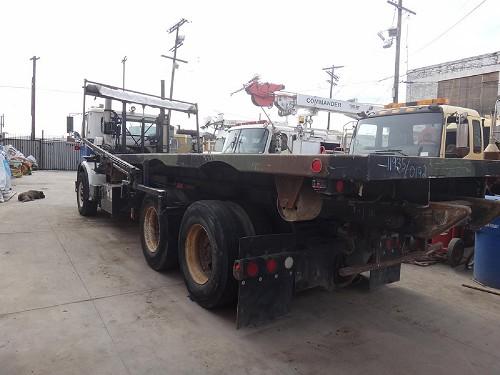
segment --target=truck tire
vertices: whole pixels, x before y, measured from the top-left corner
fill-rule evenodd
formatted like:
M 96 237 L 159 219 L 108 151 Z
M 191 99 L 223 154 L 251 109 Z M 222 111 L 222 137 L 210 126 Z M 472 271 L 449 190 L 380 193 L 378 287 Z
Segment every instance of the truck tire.
M 190 205 L 183 216 L 180 228 L 179 243 L 179 263 L 184 276 L 185 283 L 192 299 L 203 307 L 209 309 L 233 303 L 236 301 L 238 285 L 232 274 L 232 267 L 238 255 L 239 241 L 241 237 L 254 235 L 252 223 L 242 208 L 233 202 L 213 201 L 199 201 Z
M 80 171 L 77 176 L 77 192 L 76 190 L 78 210 L 81 216 L 92 216 L 96 215 L 97 211 L 98 201 L 91 201 L 89 198 L 90 194 L 90 190 L 87 173 L 84 171 Z
M 166 214 L 160 215 L 158 212 L 158 207 L 156 199 L 146 196 L 141 207 L 140 222 L 140 232 L 143 254 L 149 266 L 154 270 L 160 272 L 178 267 L 177 246 L 177 241 L 178 225 L 175 229 L 175 217 L 167 218 Z

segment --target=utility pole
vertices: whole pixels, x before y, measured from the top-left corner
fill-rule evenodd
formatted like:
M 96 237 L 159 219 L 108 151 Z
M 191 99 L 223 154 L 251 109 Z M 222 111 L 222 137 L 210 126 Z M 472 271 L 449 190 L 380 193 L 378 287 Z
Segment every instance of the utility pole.
M 332 65 L 331 67 L 323 68 L 324 71 L 328 74 L 330 78 L 326 81 L 330 83 L 330 90 L 329 97 L 331 100 L 332 96 L 333 88 L 336 84 L 337 81 L 338 83 L 339 77 L 334 73 L 336 68 L 337 69 L 345 67 L 343 66 L 338 66 Z M 327 130 L 330 130 L 330 112 L 328 112 L 328 117 Z
M 168 31 L 169 35 L 175 31 L 175 41 L 174 45 L 170 50 L 170 52 L 173 52 L 173 57 L 162 55 L 161 56 L 172 60 L 172 68 L 170 86 L 169 99 L 172 100 L 173 96 L 174 79 L 175 75 L 175 70 L 177 67 L 177 61 L 187 63 L 187 61 L 177 58 L 177 49 L 183 45 L 184 39 L 183 37 L 179 37 L 179 30 L 181 26 L 188 22 L 186 19 L 182 18 L 178 23 L 171 27 Z M 170 151 L 170 135 L 171 113 L 169 109 L 167 118 L 166 141 L 167 153 L 171 152 Z
M 407 8 L 403 7 L 403 0 L 398 0 L 397 5 L 394 1 L 387 0 L 387 3 L 397 8 L 398 15 L 397 26 L 396 45 L 395 68 L 393 88 L 393 103 L 398 103 L 399 79 L 400 57 L 400 45 L 402 25 L 402 12 L 403 10 L 411 14 L 416 15 L 416 13 L 411 10 Z
M 32 120 L 31 133 L 31 140 L 35 140 L 35 102 L 36 70 L 36 61 L 40 59 L 40 57 L 34 56 L 33 57 L 29 59 L 33 61 L 33 73 L 32 78 L 31 99 L 31 116 Z
M 122 69 L 122 74 L 123 76 L 122 81 L 122 88 L 125 89 L 125 64 L 127 60 L 127 56 L 124 56 L 122 60 L 121 61 L 123 66 Z

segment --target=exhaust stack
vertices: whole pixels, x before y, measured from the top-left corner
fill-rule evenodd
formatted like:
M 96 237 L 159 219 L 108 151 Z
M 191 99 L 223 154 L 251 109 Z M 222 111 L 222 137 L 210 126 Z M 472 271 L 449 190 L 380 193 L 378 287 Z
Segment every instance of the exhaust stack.
M 490 132 L 489 143 L 484 152 L 485 159 L 496 160 L 500 159 L 500 151 L 495 141 L 495 135 L 497 131 L 497 125 L 496 127 L 498 112 L 498 107 L 500 103 L 500 97 L 498 97 L 495 103 L 494 110 L 492 116 L 492 120 L 490 128 Z

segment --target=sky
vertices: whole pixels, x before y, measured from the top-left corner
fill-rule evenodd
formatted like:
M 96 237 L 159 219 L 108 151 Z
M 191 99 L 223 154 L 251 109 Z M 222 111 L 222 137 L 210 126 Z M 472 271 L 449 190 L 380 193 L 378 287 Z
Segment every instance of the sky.
M 254 120 L 264 113 L 259 107 L 254 106 L 245 92 L 229 96 L 257 73 L 263 81 L 284 84 L 287 91 L 329 97 L 328 77 L 322 69 L 333 64 L 345 66 L 336 72 L 341 77 L 333 93 L 333 98 L 345 100 L 355 98 L 360 102 L 384 104 L 391 101 L 395 47 L 384 49 L 376 33 L 396 25 L 395 8 L 384 0 L 316 1 L 217 1 L 126 1 L 17 0 L 0 2 L 0 33 L 2 44 L 0 55 L 0 114 L 5 114 L 5 132 L 25 136 L 31 130 L 30 91 L 32 71 L 31 55 L 40 56 L 37 66 L 36 135 L 59 136 L 66 132 L 66 115 L 82 112 L 82 86 L 84 78 L 118 86 L 122 84 L 122 58 L 127 55 L 125 88 L 156 94 L 160 94 L 160 80 L 164 79 L 168 88 L 170 84 L 171 61 L 159 56 L 168 53 L 175 36 L 166 31 L 183 17 L 190 22 L 181 27 L 181 34 L 185 35 L 184 45 L 178 50 L 178 57 L 188 61 L 175 71 L 174 99 L 199 103 L 200 121 L 223 112 L 226 119 Z M 500 0 L 404 0 L 404 6 L 416 12 L 416 16 L 404 14 L 401 48 L 401 72 L 414 68 L 500 50 Z M 173 122 L 185 128 L 194 128 L 194 120 L 180 114 L 173 117 Z M 434 40 L 479 3 L 480 7 L 439 39 Z M 348 118 L 334 115 L 332 127 L 340 130 Z M 326 128 L 326 116 L 324 112 L 315 118 L 314 127 Z M 272 119 L 279 120 L 276 109 L 266 109 Z M 400 84 L 400 102 L 405 100 L 405 86 Z M 81 117 L 75 117 L 75 124 L 81 122 Z

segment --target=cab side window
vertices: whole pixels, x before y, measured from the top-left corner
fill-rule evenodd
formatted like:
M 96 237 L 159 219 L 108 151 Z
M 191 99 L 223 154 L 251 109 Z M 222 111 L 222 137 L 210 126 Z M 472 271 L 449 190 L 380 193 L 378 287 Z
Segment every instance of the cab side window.
M 472 120 L 473 140 L 473 152 L 476 153 L 480 153 L 482 150 L 482 142 L 481 138 L 482 138 L 480 122 L 477 120 Z

